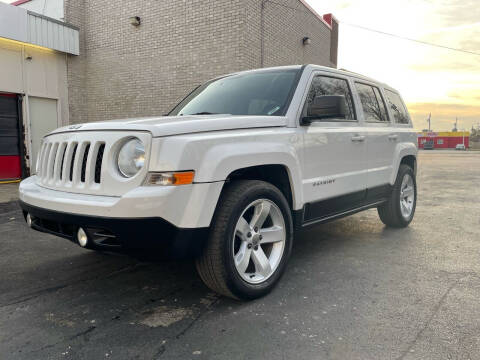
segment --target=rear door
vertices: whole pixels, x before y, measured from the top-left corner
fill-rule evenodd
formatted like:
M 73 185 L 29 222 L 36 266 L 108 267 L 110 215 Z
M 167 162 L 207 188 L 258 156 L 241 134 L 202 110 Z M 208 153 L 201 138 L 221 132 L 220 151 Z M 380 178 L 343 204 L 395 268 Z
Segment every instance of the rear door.
M 417 136 L 412 130 L 412 123 L 406 106 L 401 97 L 399 93 L 392 89 L 385 89 L 384 91 L 388 109 L 393 123 L 393 128 L 395 132 L 396 136 L 396 142 L 400 144 L 403 143 L 415 143 L 418 147 Z M 432 146 L 433 149 L 433 143 Z
M 22 178 L 21 165 L 20 148 L 21 144 L 20 139 L 20 129 L 18 109 L 18 102 L 17 95 L 13 94 L 0 94 L 0 180 L 9 180 Z
M 390 176 L 393 168 L 393 160 L 396 142 L 398 137 L 393 128 L 388 113 L 384 95 L 381 89 L 377 85 L 361 80 L 363 81 L 355 81 L 355 86 L 360 101 L 361 111 L 367 131 L 367 160 L 368 172 L 367 185 L 369 200 L 375 200 L 374 197 L 381 194 L 390 180 Z
M 305 205 L 304 221 L 309 222 L 328 217 L 358 206 L 363 202 L 365 194 L 367 178 L 366 151 L 366 132 L 355 111 L 355 105 L 349 78 L 340 74 L 327 72 L 313 72 L 303 105 L 301 118 L 306 115 L 307 108 L 315 96 L 332 95 L 340 95 L 345 97 L 348 109 L 346 118 L 328 119 L 313 122 L 307 126 L 299 126 L 303 139 L 302 166 L 303 178 L 302 182 Z

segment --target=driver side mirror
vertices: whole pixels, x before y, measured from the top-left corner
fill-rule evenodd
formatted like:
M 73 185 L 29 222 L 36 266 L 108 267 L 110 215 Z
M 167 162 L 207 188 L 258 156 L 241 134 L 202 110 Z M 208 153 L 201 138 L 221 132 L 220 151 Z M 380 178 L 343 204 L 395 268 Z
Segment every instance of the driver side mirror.
M 333 118 L 346 118 L 347 112 L 347 104 L 344 96 L 336 95 L 327 95 L 323 96 L 315 96 L 312 102 L 308 105 L 307 110 L 307 115 L 302 118 L 301 125 L 310 125 L 314 121 L 319 121 L 324 119 Z

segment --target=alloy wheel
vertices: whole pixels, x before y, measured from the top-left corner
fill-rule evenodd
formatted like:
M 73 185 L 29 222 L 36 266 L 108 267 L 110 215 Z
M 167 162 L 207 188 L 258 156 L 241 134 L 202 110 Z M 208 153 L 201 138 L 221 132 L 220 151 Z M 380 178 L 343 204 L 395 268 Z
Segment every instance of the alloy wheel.
M 278 267 L 282 259 L 286 240 L 286 230 L 285 223 L 282 212 L 276 204 L 270 200 L 266 199 L 258 199 L 248 205 L 242 213 L 237 222 L 233 238 L 233 257 L 236 270 L 243 280 L 250 284 L 257 284 L 265 281 L 273 274 Z
M 402 215 L 405 219 L 409 219 L 412 213 L 414 205 L 415 199 L 414 181 L 410 174 L 405 174 L 402 180 L 400 191 L 400 206 Z

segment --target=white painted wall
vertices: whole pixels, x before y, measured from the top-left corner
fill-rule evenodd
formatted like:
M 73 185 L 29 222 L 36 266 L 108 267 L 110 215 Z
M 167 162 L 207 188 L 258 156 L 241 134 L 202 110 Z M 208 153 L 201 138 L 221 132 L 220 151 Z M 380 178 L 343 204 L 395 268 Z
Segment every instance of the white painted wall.
M 31 143 L 38 143 L 39 137 L 43 136 L 42 130 L 44 126 L 40 124 L 33 125 L 32 121 L 43 121 L 41 114 L 32 114 L 31 111 L 35 111 L 36 107 L 29 105 L 30 97 L 35 97 L 37 102 L 41 99 L 50 99 L 56 103 L 57 109 L 56 114 L 58 114 L 55 127 L 68 124 L 67 74 L 66 55 L 62 53 L 51 50 L 39 48 L 6 40 L 0 38 L 0 92 L 16 93 L 24 95 L 23 104 L 23 113 L 24 127 L 26 131 L 26 141 L 27 153 L 30 160 L 27 164 L 33 173 L 34 169 L 32 166 L 37 154 Z M 48 128 L 54 126 L 49 120 Z M 32 132 L 32 124 L 37 131 Z

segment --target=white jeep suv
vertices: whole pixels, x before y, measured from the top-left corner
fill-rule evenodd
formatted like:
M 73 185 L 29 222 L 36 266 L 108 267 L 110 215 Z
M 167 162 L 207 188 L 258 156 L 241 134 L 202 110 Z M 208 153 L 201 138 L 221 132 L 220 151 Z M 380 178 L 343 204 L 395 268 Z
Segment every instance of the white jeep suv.
M 20 202 L 28 225 L 34 229 L 65 237 L 86 248 L 103 249 L 150 247 L 167 248 L 170 252 L 195 255 L 198 272 L 207 286 L 224 295 L 242 299 L 254 299 L 269 292 L 284 272 L 291 250 L 295 230 L 375 207 L 386 226 L 405 227 L 411 222 L 415 212 L 417 140 L 406 108 L 398 92 L 386 85 L 353 73 L 312 65 L 262 69 L 231 74 L 210 81 L 196 88 L 166 116 L 81 124 L 61 128 L 45 136 L 39 156 L 36 174 L 24 180 L 20 186 Z

